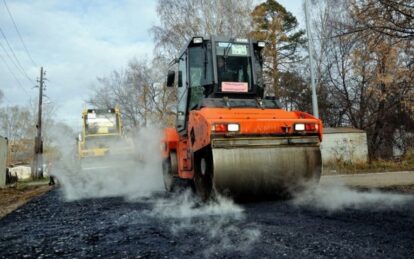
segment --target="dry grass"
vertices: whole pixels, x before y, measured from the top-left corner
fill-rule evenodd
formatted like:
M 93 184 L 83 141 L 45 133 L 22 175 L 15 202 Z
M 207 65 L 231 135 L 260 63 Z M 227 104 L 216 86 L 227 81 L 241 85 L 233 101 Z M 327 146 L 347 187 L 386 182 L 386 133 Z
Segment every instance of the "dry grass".
M 345 174 L 366 173 L 373 172 L 396 171 L 414 171 L 414 151 L 410 151 L 405 156 L 400 159 L 392 160 L 376 160 L 369 163 L 359 163 L 341 162 L 343 161 L 335 162 L 331 162 L 324 165 L 324 174 Z
M 28 181 L 18 182 L 15 184 L 2 189 L 0 187 L 0 219 L 15 210 L 29 201 L 33 198 L 41 195 L 53 188 L 48 185 L 48 179 L 37 181 Z

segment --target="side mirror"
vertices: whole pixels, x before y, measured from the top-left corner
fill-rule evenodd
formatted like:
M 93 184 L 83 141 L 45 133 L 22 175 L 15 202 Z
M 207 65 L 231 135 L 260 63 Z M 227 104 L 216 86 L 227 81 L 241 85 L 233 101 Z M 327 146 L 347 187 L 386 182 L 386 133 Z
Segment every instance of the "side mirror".
M 174 85 L 175 77 L 175 72 L 171 70 L 168 71 L 167 82 L 167 87 L 172 87 Z

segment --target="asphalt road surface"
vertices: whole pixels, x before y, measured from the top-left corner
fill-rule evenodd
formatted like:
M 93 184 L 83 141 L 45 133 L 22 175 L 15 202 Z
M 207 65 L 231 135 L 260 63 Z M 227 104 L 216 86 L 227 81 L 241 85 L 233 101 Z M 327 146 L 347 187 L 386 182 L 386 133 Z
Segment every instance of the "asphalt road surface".
M 0 258 L 37 258 L 58 257 L 81 258 L 87 257 L 146 258 L 237 258 L 241 257 L 268 258 L 386 258 L 414 258 L 414 201 L 411 196 L 397 194 L 373 192 L 360 192 L 341 187 L 334 190 L 327 189 L 305 194 L 301 197 L 287 201 L 273 201 L 239 204 L 223 199 L 207 205 L 201 204 L 194 200 L 190 192 L 173 195 L 158 193 L 146 198 L 92 198 L 73 201 L 65 201 L 61 189 L 56 189 L 41 197 L 36 198 L 13 213 L 0 220 Z

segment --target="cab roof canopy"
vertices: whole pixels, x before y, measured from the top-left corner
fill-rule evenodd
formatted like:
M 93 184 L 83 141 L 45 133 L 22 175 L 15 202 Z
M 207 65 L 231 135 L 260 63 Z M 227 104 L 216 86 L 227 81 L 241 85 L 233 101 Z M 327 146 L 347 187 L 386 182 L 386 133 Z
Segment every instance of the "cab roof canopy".
M 186 50 L 187 49 L 192 46 L 197 45 L 206 41 L 223 42 L 228 42 L 245 44 L 251 42 L 251 44 L 256 44 L 259 42 L 255 40 L 250 38 L 240 38 L 236 37 L 232 38 L 233 37 L 217 36 L 194 36 L 193 38 L 188 41 L 187 42 L 181 49 L 179 53 L 180 57 Z M 172 63 L 177 63 L 178 60 L 179 59 L 175 58 Z

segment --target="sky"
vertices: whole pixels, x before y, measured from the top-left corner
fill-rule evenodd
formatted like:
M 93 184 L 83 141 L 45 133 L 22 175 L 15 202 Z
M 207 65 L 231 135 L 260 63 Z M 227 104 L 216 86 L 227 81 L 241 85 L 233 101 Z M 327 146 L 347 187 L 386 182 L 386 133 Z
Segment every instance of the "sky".
M 80 128 L 81 110 L 87 106 L 86 101 L 92 94 L 91 88 L 97 83 L 97 78 L 107 76 L 112 71 L 124 68 L 132 58 L 143 59 L 151 59 L 153 50 L 153 40 L 149 30 L 159 22 L 156 12 L 157 0 L 9 0 L 0 0 L 0 88 L 5 96 L 0 106 L 24 105 L 38 101 L 38 90 L 35 86 L 40 75 L 40 65 L 46 70 L 45 106 L 52 104 L 57 109 L 55 120 L 66 123 L 75 129 Z M 277 1 L 295 15 L 303 27 L 302 0 L 282 0 Z M 6 4 L 18 28 L 17 32 L 7 10 Z M 18 32 L 22 37 L 24 46 L 20 40 Z

